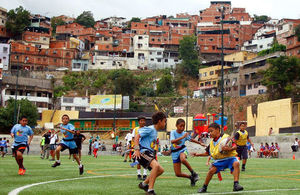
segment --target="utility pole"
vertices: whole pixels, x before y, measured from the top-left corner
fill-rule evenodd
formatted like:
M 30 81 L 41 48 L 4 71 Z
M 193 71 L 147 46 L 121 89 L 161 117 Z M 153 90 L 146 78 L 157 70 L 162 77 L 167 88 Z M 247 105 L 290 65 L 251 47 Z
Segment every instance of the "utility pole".
M 186 131 L 188 131 L 188 111 L 189 113 L 188 108 L 188 104 L 189 106 L 188 99 L 188 81 L 187 84 L 187 89 L 186 90 L 187 94 L 185 95 L 187 95 L 187 99 L 186 112 Z
M 224 37 L 223 33 L 224 34 L 223 30 L 224 30 L 223 22 L 224 16 L 224 7 L 221 7 L 221 131 L 224 132 Z
M 16 111 L 17 107 L 17 101 L 18 85 L 19 69 L 19 64 L 18 62 L 17 65 L 17 73 L 16 82 L 15 95 L 14 110 L 14 124 L 17 124 L 17 109 Z M 15 56 L 15 59 L 19 62 L 19 56 L 17 56 L 19 55 Z

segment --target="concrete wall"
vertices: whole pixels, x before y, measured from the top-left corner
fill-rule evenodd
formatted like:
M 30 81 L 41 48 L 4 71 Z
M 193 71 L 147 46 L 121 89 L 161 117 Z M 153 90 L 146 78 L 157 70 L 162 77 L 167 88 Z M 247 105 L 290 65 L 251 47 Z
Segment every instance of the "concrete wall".
M 169 132 L 176 129 L 176 121 L 180 118 L 184 119 L 186 122 L 186 117 L 178 117 L 176 118 L 168 118 L 167 121 L 167 132 Z M 191 130 L 193 129 L 193 117 L 188 117 L 188 129 Z
M 258 104 L 257 108 L 257 112 L 256 112 L 254 107 L 248 106 L 247 109 L 247 125 L 250 126 L 256 126 L 256 136 L 264 136 L 268 135 L 270 127 L 274 128 L 273 129 L 273 133 L 275 134 L 279 134 L 279 128 L 290 127 L 292 126 L 292 117 L 291 113 L 292 107 L 292 102 L 291 98 L 286 98 L 288 99 L 283 99 L 279 100 L 266 102 Z

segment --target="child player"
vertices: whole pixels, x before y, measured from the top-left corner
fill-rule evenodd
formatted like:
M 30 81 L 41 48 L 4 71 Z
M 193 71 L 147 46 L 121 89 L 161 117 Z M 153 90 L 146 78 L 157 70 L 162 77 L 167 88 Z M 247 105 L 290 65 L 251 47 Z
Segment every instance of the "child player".
M 164 171 L 164 170 L 155 158 L 154 153 L 154 149 L 157 138 L 157 131 L 165 129 L 166 121 L 166 117 L 164 113 L 160 112 L 158 112 L 152 116 L 152 121 L 154 125 L 146 127 L 140 128 L 137 135 L 136 134 L 134 142 L 135 144 L 134 149 L 135 151 L 133 157 L 136 157 L 141 166 L 150 170 L 152 170 L 148 178 L 144 181 L 139 184 L 139 188 L 144 190 L 145 192 L 146 190 L 146 195 L 155 194 L 154 189 L 154 185 L 156 178 L 160 176 Z
M 193 153 L 190 155 L 195 156 L 208 156 L 210 155 L 214 160 L 205 180 L 203 187 L 198 190 L 198 193 L 205 193 L 207 190 L 208 185 L 214 174 L 218 173 L 223 170 L 227 168 L 228 168 L 232 171 L 234 178 L 233 192 L 234 191 L 239 191 L 243 190 L 243 188 L 239 183 L 239 173 L 240 175 L 239 163 L 238 159 L 236 157 L 236 146 L 233 142 L 232 146 L 229 146 L 226 144 L 222 147 L 220 152 L 220 144 L 224 139 L 229 137 L 229 135 L 225 134 L 221 134 L 219 125 L 215 123 L 212 123 L 208 128 L 210 134 L 212 139 L 213 139 L 210 143 L 210 144 L 206 149 L 206 153 L 200 154 Z
M 241 123 L 240 126 L 240 130 L 236 132 L 234 137 L 234 141 L 237 145 L 237 150 L 238 156 L 242 162 L 242 171 L 245 171 L 245 168 L 248 157 L 248 155 L 247 140 L 252 146 L 254 150 L 254 145 L 251 141 L 249 137 L 248 133 L 246 130 L 246 125 L 245 123 Z
M 65 149 L 69 149 L 70 154 L 72 154 L 74 159 L 75 159 L 79 166 L 79 171 L 80 175 L 82 175 L 84 171 L 84 168 L 79 159 L 77 155 L 78 153 L 77 147 L 75 141 L 74 142 L 75 127 L 71 124 L 69 122 L 69 116 L 65 114 L 65 115 L 62 116 L 62 123 L 60 129 L 56 133 L 60 132 L 62 133 L 64 138 L 62 140 L 59 145 L 56 149 L 55 153 L 56 153 L 57 160 L 56 161 L 52 166 L 54 168 L 58 166 L 60 166 L 60 151 L 64 151 Z
M 19 169 L 18 174 L 20 175 L 24 175 L 26 171 L 26 170 L 23 165 L 23 154 L 25 150 L 27 145 L 31 145 L 30 144 L 33 138 L 33 133 L 32 129 L 28 126 L 27 127 L 28 121 L 28 120 L 26 116 L 22 116 L 20 119 L 19 124 L 14 125 L 11 131 L 11 137 L 14 138 L 13 149 L 13 153 L 16 161 L 19 166 Z M 28 138 L 29 135 L 29 140 Z
M 135 127 L 132 133 L 132 138 L 133 140 L 131 142 L 131 148 L 134 148 L 135 145 L 134 140 L 135 136 L 138 134 L 138 130 L 141 128 L 145 127 L 146 123 L 146 117 L 144 116 L 138 116 L 138 121 L 139 127 Z M 137 167 L 137 179 L 141 180 L 145 180 L 147 177 L 147 170 L 145 167 L 143 170 L 143 178 L 141 175 L 141 166 L 138 162 Z
M 178 177 L 182 177 L 187 178 L 191 180 L 191 186 L 195 186 L 195 185 L 199 178 L 197 173 L 193 170 L 191 166 L 187 160 L 187 149 L 185 145 L 184 145 L 186 141 L 189 141 L 200 144 L 200 145 L 205 146 L 204 144 L 194 139 L 193 140 L 189 134 L 190 133 L 184 132 L 185 126 L 185 121 L 182 119 L 178 119 L 176 123 L 176 126 L 177 130 L 175 130 L 171 131 L 170 135 L 171 147 L 171 151 L 175 175 Z M 181 164 L 185 165 L 187 168 L 191 173 L 191 175 L 186 174 L 181 172 Z

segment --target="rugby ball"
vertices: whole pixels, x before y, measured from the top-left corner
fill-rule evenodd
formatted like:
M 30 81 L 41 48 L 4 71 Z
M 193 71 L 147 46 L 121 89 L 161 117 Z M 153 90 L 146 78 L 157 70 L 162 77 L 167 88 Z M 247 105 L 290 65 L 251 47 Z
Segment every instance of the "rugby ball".
M 222 152 L 222 148 L 226 145 L 230 147 L 232 146 L 232 140 L 228 140 L 230 139 L 230 137 L 226 137 L 228 138 L 225 138 L 220 142 L 219 147 L 219 152 Z

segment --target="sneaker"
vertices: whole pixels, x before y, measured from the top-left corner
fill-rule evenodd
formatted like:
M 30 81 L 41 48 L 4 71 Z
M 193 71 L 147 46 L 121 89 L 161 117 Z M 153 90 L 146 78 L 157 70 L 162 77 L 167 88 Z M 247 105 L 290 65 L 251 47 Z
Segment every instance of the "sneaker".
M 132 162 L 131 158 L 128 162 Z
M 60 166 L 61 163 L 56 162 L 51 166 L 54 168 L 58 166 Z
M 140 182 L 138 186 L 138 187 L 146 192 L 148 191 L 149 185 L 148 184 L 144 185 L 143 186 L 143 182 Z
M 55 161 L 55 159 L 51 159 L 48 161 Z
M 241 171 L 245 171 L 245 169 L 246 168 L 242 167 Z
M 147 177 L 147 175 L 143 175 L 143 180 L 145 181 Z
M 195 186 L 196 183 L 199 179 L 199 177 L 197 173 L 196 173 L 192 175 L 191 176 L 190 178 L 191 182 L 191 186 Z
M 79 168 L 79 172 L 81 176 L 84 172 L 84 166 L 83 165 Z
M 137 179 L 139 180 L 143 180 L 142 179 L 141 175 L 137 175 Z
M 242 186 L 238 184 L 234 184 L 233 191 L 242 191 L 243 189 L 243 187 Z
M 201 187 L 198 191 L 198 193 L 206 193 L 207 192 L 207 188 L 202 187 L 202 189 Z
M 146 195 L 155 195 L 157 194 L 153 191 L 155 190 L 150 190 L 152 191 L 148 191 L 147 190 Z
M 127 160 L 122 161 L 125 162 L 127 162 Z

